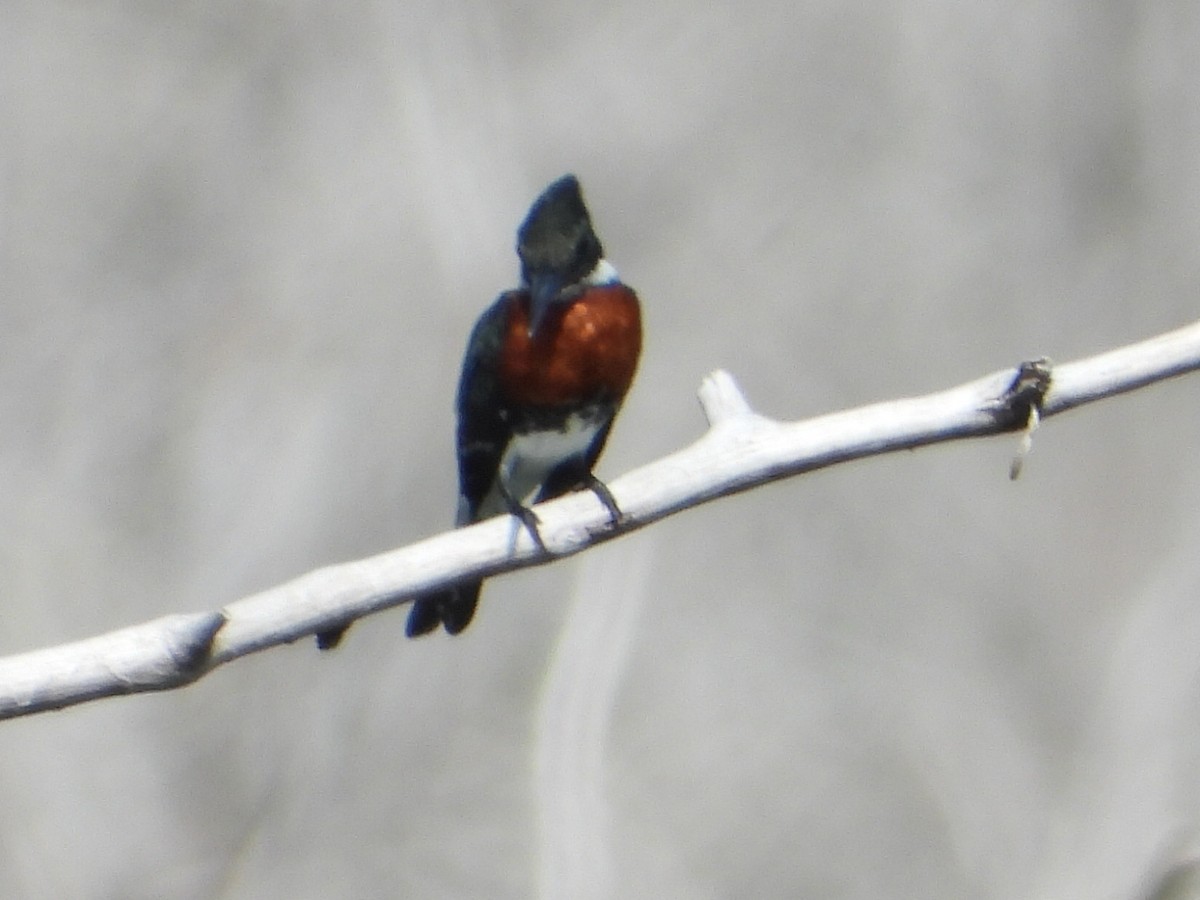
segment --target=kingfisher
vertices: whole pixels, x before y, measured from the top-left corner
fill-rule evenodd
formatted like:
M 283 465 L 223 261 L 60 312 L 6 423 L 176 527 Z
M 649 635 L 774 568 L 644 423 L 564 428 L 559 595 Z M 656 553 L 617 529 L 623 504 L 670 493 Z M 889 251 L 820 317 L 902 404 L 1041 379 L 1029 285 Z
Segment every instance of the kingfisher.
M 604 257 L 576 176 L 567 174 L 550 184 L 533 204 L 518 230 L 516 250 L 520 263 L 520 287 L 502 293 L 476 322 L 468 341 L 456 398 L 459 490 L 456 526 L 464 526 L 505 512 L 515 516 L 543 550 L 536 514 L 527 506 L 579 489 L 591 489 L 607 509 L 614 525 L 622 515 L 611 493 L 592 471 L 635 374 L 642 346 L 639 298 Z M 441 625 L 452 636 L 466 628 L 475 613 L 482 582 L 476 579 L 415 600 L 405 628 L 409 637 L 427 634 Z

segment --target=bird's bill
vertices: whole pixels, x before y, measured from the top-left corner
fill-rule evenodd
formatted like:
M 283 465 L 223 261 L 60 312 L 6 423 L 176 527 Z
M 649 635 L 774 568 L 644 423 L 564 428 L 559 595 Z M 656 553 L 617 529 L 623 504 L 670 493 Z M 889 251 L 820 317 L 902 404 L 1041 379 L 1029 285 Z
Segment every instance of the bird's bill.
M 560 276 L 551 272 L 531 274 L 529 281 L 530 300 L 530 311 L 528 327 L 529 338 L 535 338 L 543 325 L 550 310 L 561 293 L 562 285 L 562 280 Z

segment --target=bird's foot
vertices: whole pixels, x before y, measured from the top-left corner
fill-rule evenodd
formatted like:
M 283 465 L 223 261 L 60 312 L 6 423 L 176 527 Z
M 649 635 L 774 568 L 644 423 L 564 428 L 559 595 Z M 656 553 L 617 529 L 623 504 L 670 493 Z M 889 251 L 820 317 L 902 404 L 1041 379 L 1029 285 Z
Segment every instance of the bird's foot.
M 529 533 L 533 541 L 539 550 L 544 553 L 549 552 L 540 535 L 539 528 L 540 520 L 532 509 L 524 505 L 505 490 L 501 490 L 505 505 L 509 513 L 519 520 Z
M 612 494 L 605 484 L 590 473 L 583 479 L 583 486 L 594 493 L 610 514 L 611 525 L 615 526 L 619 524 L 624 516 Z

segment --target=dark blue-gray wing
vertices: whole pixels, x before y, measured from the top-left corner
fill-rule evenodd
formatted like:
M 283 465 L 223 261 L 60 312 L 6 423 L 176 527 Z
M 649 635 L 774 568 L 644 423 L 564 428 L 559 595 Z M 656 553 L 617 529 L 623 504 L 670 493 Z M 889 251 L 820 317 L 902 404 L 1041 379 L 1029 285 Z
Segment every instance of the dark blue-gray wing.
M 499 381 L 499 364 L 511 294 L 506 292 L 484 312 L 473 329 L 469 339 L 457 396 L 457 449 L 461 495 L 466 501 L 467 515 L 460 525 L 474 520 L 480 504 L 492 488 L 503 455 L 512 436 L 512 429 Z
M 465 525 L 475 520 L 480 504 L 492 488 L 505 450 L 512 436 L 498 377 L 500 355 L 511 294 L 503 294 L 482 315 L 475 325 L 469 338 L 457 395 L 457 454 L 459 466 L 460 504 L 456 525 Z M 406 631 L 410 638 L 425 634 L 443 625 L 448 633 L 457 634 L 469 624 L 475 612 L 482 582 L 474 581 L 459 584 L 441 592 L 416 599 L 409 614 Z

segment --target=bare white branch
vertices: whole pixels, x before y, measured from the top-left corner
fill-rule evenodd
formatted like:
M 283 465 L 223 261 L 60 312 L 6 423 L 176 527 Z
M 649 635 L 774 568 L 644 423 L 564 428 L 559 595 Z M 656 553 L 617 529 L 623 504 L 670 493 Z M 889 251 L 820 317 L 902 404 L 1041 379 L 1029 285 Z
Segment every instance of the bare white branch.
M 211 640 L 225 622 L 220 612 L 173 615 L 81 641 L 0 659 L 0 717 L 5 718 L 61 707 L 113 695 L 165 689 L 187 684 L 207 668 Z
M 998 372 L 952 389 L 920 397 L 896 400 L 789 424 L 775 422 L 754 413 L 729 374 L 715 371 L 701 385 L 700 401 L 711 428 L 694 444 L 608 484 L 626 517 L 611 527 L 607 511 L 589 491 L 567 496 L 538 507 L 546 554 L 507 516 L 449 532 L 376 557 L 316 570 L 291 582 L 231 604 L 220 611 L 168 617 L 74 643 L 0 659 L 0 719 L 58 708 L 106 696 L 178 687 L 237 657 L 295 640 L 395 605 L 463 578 L 489 575 L 550 561 L 642 527 L 685 508 L 778 479 L 854 459 L 948 440 L 1014 431 L 1071 408 L 1200 368 L 1200 322 L 1149 340 L 1061 366 L 1048 367 L 1050 382 L 1028 377 L 1041 371 L 1033 364 Z

